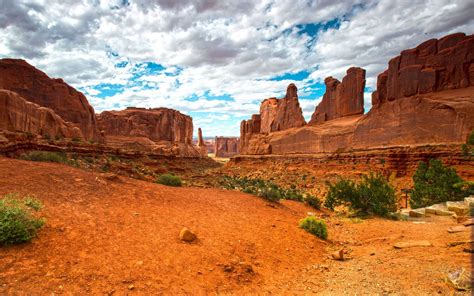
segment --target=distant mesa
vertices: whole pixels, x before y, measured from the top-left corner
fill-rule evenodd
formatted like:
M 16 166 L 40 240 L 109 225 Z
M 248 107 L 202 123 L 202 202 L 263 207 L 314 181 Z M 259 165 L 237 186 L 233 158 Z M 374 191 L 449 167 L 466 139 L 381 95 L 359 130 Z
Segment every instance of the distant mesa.
M 215 140 L 215 156 L 218 157 L 228 158 L 236 155 L 239 154 L 239 147 L 240 141 L 238 137 L 216 137 Z
M 297 111 L 299 106 L 295 92 L 293 101 L 288 101 L 288 95 L 283 99 L 267 99 L 262 102 L 259 114 L 252 115 L 252 119 L 241 121 L 241 138 L 240 153 L 261 155 L 270 154 L 306 154 L 323 153 L 405 146 L 464 143 L 468 134 L 474 127 L 474 36 L 457 33 L 438 39 L 432 39 L 424 42 L 415 48 L 402 51 L 400 55 L 389 61 L 388 69 L 378 76 L 376 91 L 372 95 L 372 109 L 364 116 L 363 99 L 365 84 L 365 70 L 360 68 L 349 68 L 346 75 L 341 82 L 331 76 L 325 79 L 326 91 L 321 102 L 316 108 L 309 123 L 305 125 Z M 289 85 L 288 90 L 297 88 L 293 85 Z

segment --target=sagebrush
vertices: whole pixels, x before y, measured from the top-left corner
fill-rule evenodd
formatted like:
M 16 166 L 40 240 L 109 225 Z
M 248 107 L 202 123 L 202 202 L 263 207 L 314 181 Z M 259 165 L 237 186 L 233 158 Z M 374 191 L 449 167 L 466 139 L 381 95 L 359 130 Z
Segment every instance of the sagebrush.
M 384 176 L 379 173 L 371 173 L 368 175 L 363 175 L 360 182 L 356 183 L 348 179 L 343 178 L 333 184 L 328 182 L 328 193 L 324 204 L 326 208 L 333 210 L 336 207 L 342 205 L 346 206 L 354 212 L 358 216 L 365 216 L 374 215 L 386 217 L 391 213 L 397 211 L 397 200 L 394 187 L 388 181 Z
M 44 220 L 36 216 L 35 212 L 39 212 L 42 207 L 41 202 L 32 197 L 26 197 L 23 199 L 19 199 L 17 195 L 13 194 L 9 194 L 0 199 L 0 244 L 6 245 L 27 242 L 29 241 L 37 235 L 37 231 L 44 225 Z
M 466 196 L 474 193 L 474 185 L 470 182 L 465 182 L 457 173 L 455 169 L 444 165 L 439 159 L 431 159 L 428 163 L 424 162 L 420 162 L 416 171 L 413 177 L 414 187 L 410 195 L 410 204 L 412 208 L 417 208 L 429 206 L 438 203 L 461 200 Z
M 162 174 L 157 178 L 156 183 L 158 183 L 164 185 L 178 187 L 182 186 L 182 181 L 180 177 L 172 174 Z
M 299 226 L 304 229 L 308 232 L 322 239 L 326 240 L 328 236 L 327 227 L 325 222 L 326 221 L 317 219 L 313 216 L 311 216 L 303 219 L 299 221 Z

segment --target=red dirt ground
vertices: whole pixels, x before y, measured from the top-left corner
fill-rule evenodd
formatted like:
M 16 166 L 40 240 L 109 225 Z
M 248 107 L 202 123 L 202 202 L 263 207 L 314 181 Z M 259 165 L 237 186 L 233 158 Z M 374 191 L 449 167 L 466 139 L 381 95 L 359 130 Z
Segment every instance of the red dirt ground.
M 89 172 L 58 164 L 40 163 L 0 158 L 0 194 L 15 192 L 22 194 L 33 194 L 45 204 L 42 214 L 48 222 L 31 243 L 16 246 L 0 247 L 0 294 L 17 295 L 71 294 L 75 295 L 134 294 L 148 295 L 163 294 L 302 294 L 339 295 L 343 294 L 416 295 L 448 294 L 453 291 L 444 283 L 447 272 L 463 267 L 470 270 L 470 254 L 463 252 L 463 245 L 449 248 L 447 242 L 470 240 L 470 232 L 447 234 L 447 228 L 457 223 L 450 217 L 434 217 L 420 223 L 372 219 L 359 222 L 320 213 L 328 223 L 329 241 L 325 242 L 298 228 L 298 221 L 314 210 L 300 203 L 285 201 L 274 207 L 258 197 L 237 192 L 214 189 L 174 188 L 123 177 L 111 181 L 103 174 Z M 428 239 L 434 246 L 396 250 L 392 247 L 396 241 Z M 199 242 L 191 244 L 181 242 L 177 236 L 182 227 L 188 227 L 198 235 Z M 351 251 L 351 260 L 341 262 L 328 259 L 329 254 L 342 246 Z

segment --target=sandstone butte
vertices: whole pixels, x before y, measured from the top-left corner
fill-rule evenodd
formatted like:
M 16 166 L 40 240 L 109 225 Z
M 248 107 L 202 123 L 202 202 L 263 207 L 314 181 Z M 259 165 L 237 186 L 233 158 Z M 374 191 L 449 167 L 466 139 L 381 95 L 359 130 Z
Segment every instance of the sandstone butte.
M 235 155 L 239 154 L 239 142 L 240 142 L 238 137 L 216 137 L 215 140 L 215 149 L 214 149 L 216 158 L 217 157 L 225 157 L 223 158 L 231 157 Z
M 65 121 L 67 121 L 78 127 L 81 132 L 80 136 L 88 140 L 101 141 L 101 136 L 98 128 L 94 110 L 84 95 L 70 86 L 61 79 L 53 79 L 23 60 L 13 59 L 0 59 L 0 89 L 9 90 L 16 93 L 27 101 L 52 110 Z M 20 109 L 15 112 L 22 112 Z M 16 97 L 10 100 L 17 99 Z M 12 109 L 7 112 L 12 112 Z
M 414 48 L 402 51 L 400 55 L 390 60 L 387 70 L 378 75 L 377 88 L 372 95 L 372 109 L 363 115 L 363 89 L 365 82 L 365 70 L 358 68 L 350 68 L 341 83 L 330 76 L 325 81 L 327 90 L 308 125 L 302 126 L 300 121 L 296 120 L 294 126 L 290 123 L 278 130 L 269 130 L 268 126 L 264 127 L 262 109 L 249 120 L 242 121 L 240 153 L 257 155 L 272 154 L 311 154 L 394 147 L 465 143 L 468 135 L 474 127 L 474 35 L 467 36 L 463 33 L 457 33 L 438 39 L 428 40 Z
M 193 133 L 193 125 L 192 118 L 175 110 L 166 108 L 143 108 L 129 107 L 124 110 L 118 111 L 104 111 L 98 115 L 99 126 L 106 132 L 108 145 L 120 148 L 125 148 L 141 150 L 152 150 L 160 154 L 168 154 L 184 156 L 200 156 L 201 154 L 192 143 Z

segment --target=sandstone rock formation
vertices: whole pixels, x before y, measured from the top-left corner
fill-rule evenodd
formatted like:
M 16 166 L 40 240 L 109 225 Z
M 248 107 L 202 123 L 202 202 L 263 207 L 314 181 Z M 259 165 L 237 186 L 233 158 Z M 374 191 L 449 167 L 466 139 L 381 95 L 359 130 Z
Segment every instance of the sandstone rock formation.
M 105 111 L 98 115 L 98 120 L 99 126 L 106 132 L 108 145 L 140 150 L 147 149 L 151 149 L 161 154 L 170 154 L 182 156 L 201 156 L 201 154 L 192 143 L 193 131 L 192 117 L 183 114 L 178 111 L 166 108 L 144 108 L 128 107 L 127 109 L 119 111 Z
M 292 83 L 287 88 L 285 97 L 281 99 L 273 98 L 265 99 L 261 104 L 260 109 L 260 113 L 252 115 L 251 120 L 245 120 L 241 122 L 241 134 L 239 147 L 239 151 L 245 151 L 249 147 L 248 143 L 254 134 L 267 134 L 272 132 L 284 130 L 295 127 L 300 127 L 306 125 L 298 99 L 297 92 L 297 87 Z M 261 150 L 264 154 L 268 152 L 268 147 L 261 147 Z
M 202 131 L 201 128 L 198 128 L 198 139 L 197 146 L 200 152 L 203 156 L 207 155 L 207 147 L 205 143 L 202 135 Z
M 302 113 L 301 107 L 299 105 L 296 86 L 292 83 L 287 87 L 287 91 L 285 97 L 281 99 L 273 98 L 266 99 L 261 103 L 260 110 L 261 125 L 260 132 L 262 133 L 266 133 L 288 129 L 288 128 L 304 126 L 306 123 Z
M 216 137 L 215 140 L 215 156 L 218 157 L 231 157 L 235 155 L 239 154 L 239 138 L 235 137 Z
M 438 40 L 434 39 L 429 40 L 422 43 L 415 48 L 402 51 L 400 55 L 390 60 L 388 69 L 378 76 L 377 85 L 377 89 L 372 95 L 372 104 L 375 108 L 386 102 L 406 97 L 449 89 L 454 89 L 463 88 L 474 85 L 474 65 L 472 62 L 474 58 L 474 35 L 467 36 L 463 33 L 456 33 L 444 37 Z
M 429 40 L 413 49 L 403 51 L 400 56 L 390 60 L 388 70 L 378 76 L 377 91 L 373 95 L 373 108 L 366 114 L 362 116 L 364 73 L 362 69 L 355 68 L 349 70 L 342 83 L 332 78 L 326 79 L 327 90 L 324 98 L 307 126 L 264 134 L 255 132 L 259 124 L 258 116 L 241 123 L 241 143 L 240 154 L 313 154 L 385 148 L 391 147 L 465 143 L 467 136 L 474 128 L 474 65 L 474 37 L 460 33 L 447 36 L 438 40 Z M 350 105 L 350 98 L 357 98 L 357 104 Z M 337 96 L 344 104 L 329 104 L 336 101 Z M 341 88 L 344 83 L 353 86 Z M 346 95 L 351 93 L 357 96 Z
M 97 123 L 94 111 L 84 95 L 76 90 L 60 79 L 52 79 L 42 72 L 29 64 L 24 60 L 8 59 L 0 59 L 0 88 L 10 90 L 17 93 L 26 100 L 51 109 L 58 115 L 65 120 L 75 124 L 81 131 L 84 138 L 91 140 L 100 141 L 100 134 L 97 127 Z
M 144 108 L 128 107 L 127 109 L 119 111 L 105 111 L 98 115 L 98 121 L 100 126 L 108 136 L 127 136 L 146 137 L 153 141 L 167 141 L 188 144 L 192 144 L 193 127 L 192 118 L 175 110 L 166 108 L 152 108 L 148 109 Z
M 65 121 L 51 109 L 40 106 L 26 100 L 16 93 L 11 91 L 0 89 L 0 130 L 27 132 L 40 135 L 54 137 L 59 137 L 78 138 L 82 137 L 82 133 L 80 129 L 73 124 Z
M 328 77 L 325 79 L 326 91 L 320 104 L 316 108 L 309 123 L 307 123 L 312 125 L 334 119 L 346 116 L 364 114 L 364 99 L 365 77 L 365 70 L 357 67 L 348 68 L 346 75 L 341 82 L 333 77 Z

